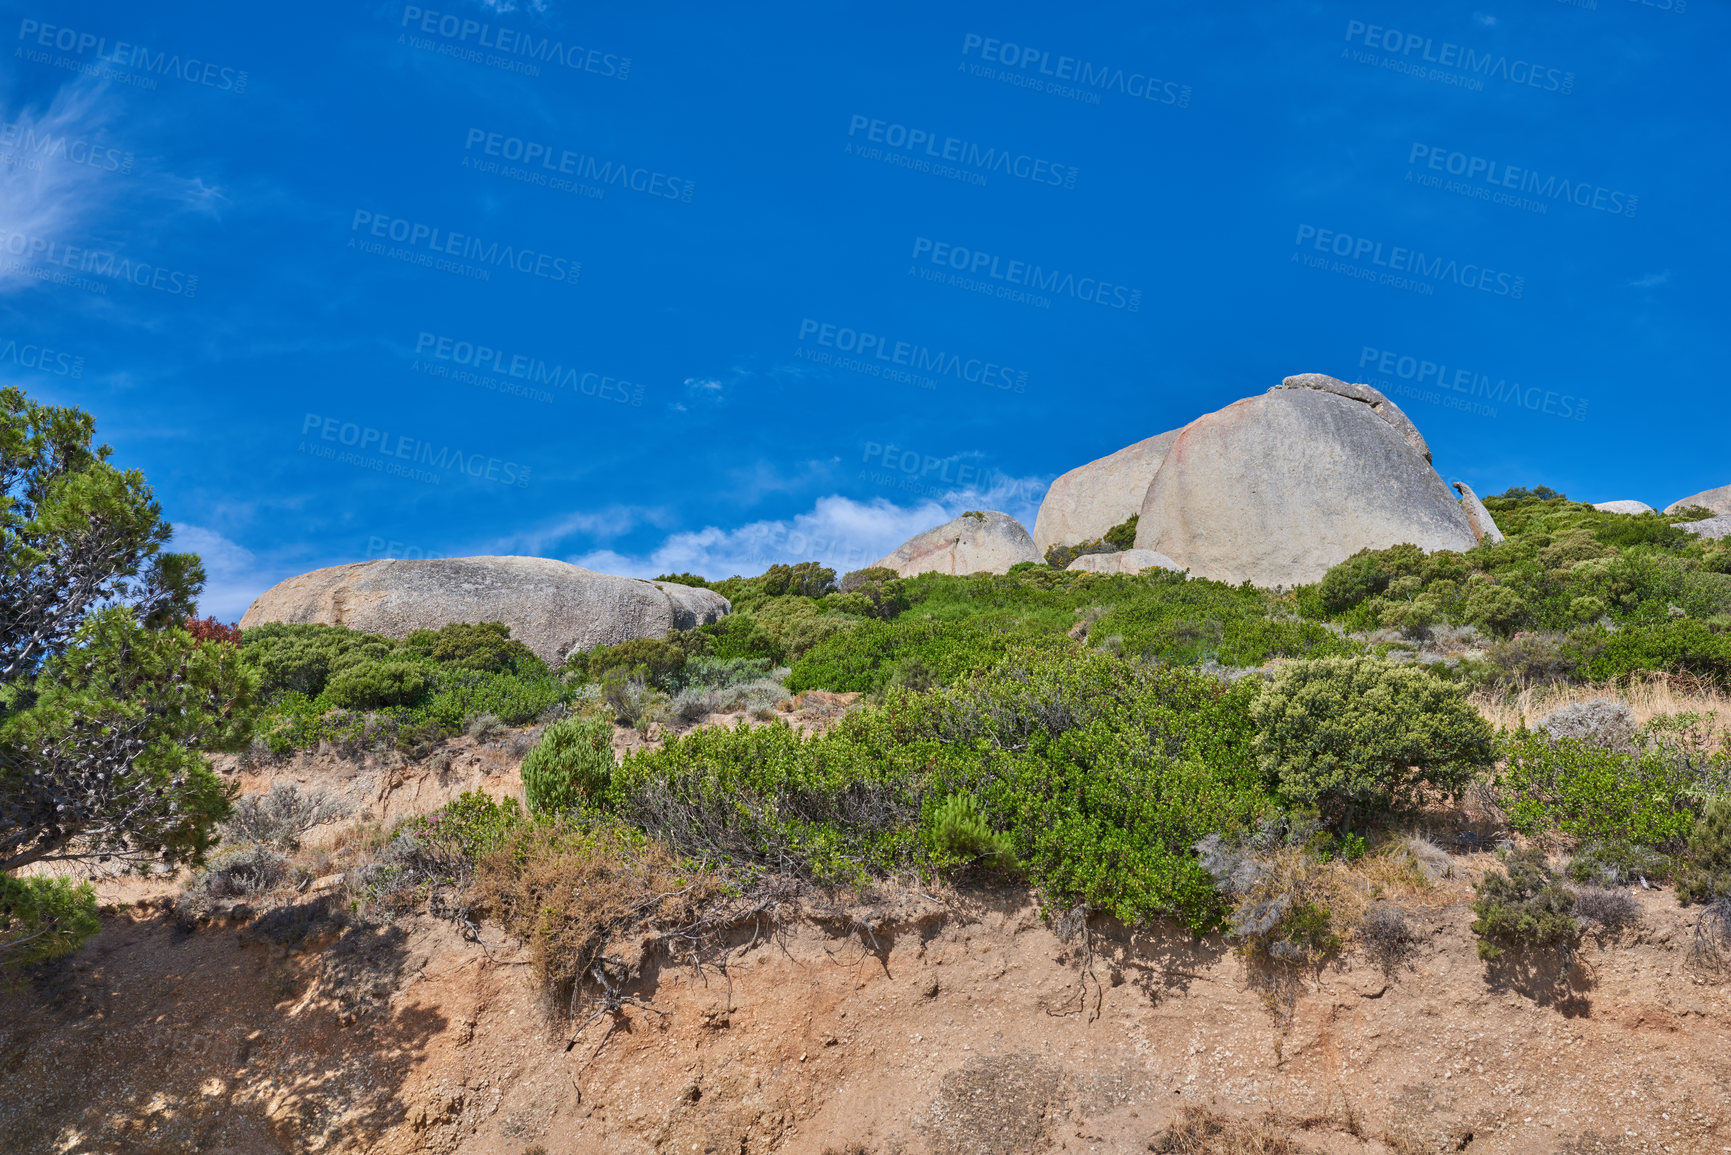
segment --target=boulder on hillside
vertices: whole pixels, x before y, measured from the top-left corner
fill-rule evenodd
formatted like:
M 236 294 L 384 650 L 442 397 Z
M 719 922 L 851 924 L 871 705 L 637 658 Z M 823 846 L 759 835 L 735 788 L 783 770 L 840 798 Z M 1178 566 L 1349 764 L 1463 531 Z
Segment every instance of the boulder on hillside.
M 1148 488 L 1180 430 L 1170 430 L 1063 473 L 1050 486 L 1039 509 L 1032 538 L 1042 557 L 1053 545 L 1075 545 L 1100 539 L 1107 531 L 1138 513 Z
M 1666 508 L 1666 513 L 1674 513 L 1692 506 L 1707 508 L 1717 515 L 1731 514 L 1731 484 L 1717 488 L 1706 490 L 1674 502 Z
M 270 622 L 339 625 L 401 639 L 416 629 L 436 629 L 451 623 L 501 621 L 543 661 L 559 666 L 570 653 L 638 638 L 662 637 L 675 628 L 688 628 L 718 620 L 732 609 L 728 600 L 711 590 L 604 574 L 552 559 L 529 557 L 475 557 L 451 559 L 379 560 L 319 569 L 282 581 L 256 598 L 240 622 L 242 629 Z
M 1464 482 L 1455 482 L 1452 487 L 1460 494 L 1460 505 L 1481 545 L 1494 545 L 1507 540 L 1490 513 L 1472 488 Z
M 1465 511 L 1429 463 L 1429 449 L 1400 409 L 1373 388 L 1312 374 L 1287 378 L 1280 386 L 1197 419 L 1184 428 L 1169 449 L 1141 507 L 1136 547 L 1164 553 L 1195 576 L 1274 587 L 1318 581 L 1330 567 L 1360 550 L 1412 543 L 1427 551 L 1471 549 L 1479 540 Z
M 998 511 L 969 511 L 949 522 L 915 536 L 873 565 L 894 570 L 902 578 L 930 571 L 958 575 L 982 572 L 1001 575 L 1020 562 L 1039 562 L 1043 559 L 1027 529 L 1014 517 Z
M 1182 567 L 1164 555 L 1150 550 L 1133 549 L 1122 551 L 1082 555 L 1073 560 L 1066 568 L 1071 571 L 1099 573 L 1120 573 L 1135 574 L 1149 568 L 1158 568 L 1181 571 Z
M 1632 515 L 1656 512 L 1653 507 L 1637 500 L 1623 499 L 1592 504 L 1594 509 L 1601 511 Z
M 1721 514 L 1714 517 L 1691 522 L 1678 522 L 1674 525 L 1698 536 L 1712 540 L 1717 540 L 1731 537 L 1731 515 Z

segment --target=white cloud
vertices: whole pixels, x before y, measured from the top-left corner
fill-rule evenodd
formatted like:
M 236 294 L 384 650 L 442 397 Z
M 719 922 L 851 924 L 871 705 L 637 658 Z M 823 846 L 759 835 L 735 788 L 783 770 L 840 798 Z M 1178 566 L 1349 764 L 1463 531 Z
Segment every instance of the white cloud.
M 252 552 L 213 530 L 185 523 L 176 523 L 168 551 L 196 553 L 202 559 L 207 575 L 206 585 L 198 600 L 199 612 L 229 622 L 238 621 L 256 596 L 288 574 L 271 574 Z
M 784 519 L 765 519 L 727 530 L 714 526 L 671 534 L 645 554 L 627 554 L 611 549 L 597 550 L 568 559 L 596 571 L 643 577 L 672 572 L 694 572 L 712 579 L 761 573 L 771 564 L 816 561 L 841 573 L 869 565 L 918 533 L 949 521 L 970 508 L 997 508 L 1014 515 L 1031 528 L 1045 485 L 1041 479 L 1005 479 L 991 490 L 968 488 L 936 494 L 911 505 L 899 505 L 882 496 L 865 502 L 834 494 L 819 498 L 809 510 Z
M 120 147 L 105 134 L 110 107 L 101 100 L 101 86 L 85 82 L 63 85 L 46 111 L 25 108 L 0 115 L 17 133 L 12 150 L 21 162 L 0 167 L 0 219 L 8 235 L 20 234 L 25 238 L 21 264 L 37 264 L 30 247 L 39 242 L 78 243 L 83 226 L 115 195 L 123 180 L 104 166 L 75 162 L 69 154 L 87 155 L 88 147 Z M 37 282 L 20 271 L 0 279 L 0 287 L 19 287 Z
M 1481 13 L 1474 13 L 1474 21 L 1484 27 L 1495 27 L 1498 23 L 1498 18 L 1492 15 Z
M 1651 288 L 1662 286 L 1668 283 L 1672 274 L 1668 269 L 1660 273 L 1649 273 L 1629 283 L 1630 287 Z

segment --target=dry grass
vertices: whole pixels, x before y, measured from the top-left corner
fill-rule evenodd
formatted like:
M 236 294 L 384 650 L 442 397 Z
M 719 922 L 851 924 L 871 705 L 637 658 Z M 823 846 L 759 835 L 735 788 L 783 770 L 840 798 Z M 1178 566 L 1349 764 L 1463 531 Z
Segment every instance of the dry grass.
M 611 939 L 621 934 L 689 926 L 697 921 L 703 908 L 722 895 L 722 884 L 714 873 L 687 869 L 661 844 L 610 828 L 591 829 L 563 824 L 530 826 L 517 831 L 480 863 L 471 898 L 512 935 L 528 943 L 533 965 L 558 1000 L 574 1004 L 579 987 L 595 981 L 605 986 L 613 980 L 597 971 Z
M 1566 705 L 1602 698 L 1625 702 L 1633 713 L 1637 726 L 1658 715 L 1685 713 L 1716 713 L 1721 720 L 1731 720 L 1731 695 L 1710 681 L 1679 674 L 1656 673 L 1646 678 L 1615 685 L 1565 685 L 1543 684 L 1505 693 L 1486 689 L 1475 691 L 1469 700 L 1490 723 L 1503 727 L 1533 726 L 1550 711 Z

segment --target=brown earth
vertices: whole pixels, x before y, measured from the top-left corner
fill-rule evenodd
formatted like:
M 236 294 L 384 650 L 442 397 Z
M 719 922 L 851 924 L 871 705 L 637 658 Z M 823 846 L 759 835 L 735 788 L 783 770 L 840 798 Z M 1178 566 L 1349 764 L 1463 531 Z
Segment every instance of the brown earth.
M 1487 970 L 1469 929 L 1471 884 L 1491 856 L 1452 855 L 1449 876 L 1400 901 L 1419 934 L 1407 957 L 1385 967 L 1357 950 L 1287 983 L 1253 971 L 1224 941 L 1162 927 L 1131 932 L 1100 919 L 1065 942 L 1020 888 L 891 891 L 834 902 L 809 898 L 774 926 L 740 926 L 727 953 L 698 965 L 662 957 L 653 943 L 619 944 L 639 961 L 627 1002 L 579 1025 L 551 1016 L 522 949 L 485 925 L 478 941 L 427 915 L 394 924 L 347 926 L 332 914 L 343 895 L 318 881 L 290 906 L 184 930 L 170 910 L 174 879 L 104 883 L 104 931 L 81 953 L 23 988 L 0 992 L 0 1149 L 9 1152 L 383 1152 L 387 1153 L 778 1152 L 974 1155 L 1043 1151 L 1731 1152 L 1731 986 L 1687 964 L 1694 917 L 1666 890 L 1638 890 L 1640 924 L 1613 937 L 1587 938 L 1575 961 Z M 377 822 L 433 806 L 473 785 L 501 795 L 520 791 L 511 739 L 486 745 L 461 741 L 424 763 L 311 754 L 238 771 L 250 791 L 282 778 L 340 790 Z

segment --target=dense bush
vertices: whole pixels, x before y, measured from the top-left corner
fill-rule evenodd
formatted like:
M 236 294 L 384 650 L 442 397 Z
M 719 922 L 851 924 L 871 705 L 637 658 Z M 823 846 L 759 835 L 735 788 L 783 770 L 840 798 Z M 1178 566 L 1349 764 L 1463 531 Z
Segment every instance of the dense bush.
M 484 673 L 504 672 L 530 674 L 539 672 L 545 665 L 523 642 L 509 638 L 509 627 L 499 621 L 470 624 L 449 624 L 436 631 L 422 630 L 411 632 L 401 646 L 405 652 L 423 656 L 441 666 Z
M 345 709 L 369 710 L 392 706 L 405 706 L 413 704 L 421 698 L 426 690 L 428 681 L 421 668 L 413 663 L 398 661 L 366 661 L 348 667 L 332 675 L 326 683 L 322 696 L 330 705 Z
M 1492 729 L 1465 700 L 1461 691 L 1423 671 L 1368 657 L 1291 662 L 1281 667 L 1272 684 L 1251 706 L 1257 729 L 1254 749 L 1261 769 L 1290 802 L 1319 806 L 1349 822 L 1354 815 L 1384 812 L 1416 804 L 1429 791 L 1456 796 L 1492 760 Z
M 24 966 L 69 954 L 101 929 L 92 884 L 59 877 L 19 877 L 0 873 L 0 964 L 9 967 Z
M 534 814 L 551 813 L 574 808 L 602 797 L 609 786 L 615 765 L 611 744 L 614 731 L 606 721 L 573 719 L 556 722 L 547 727 L 521 765 L 521 775 L 529 811 Z
M 1625 752 L 1569 738 L 1554 739 L 1540 732 L 1522 731 L 1503 736 L 1504 768 L 1495 783 L 1512 827 L 1529 836 L 1555 830 L 1579 839 L 1657 847 L 1686 836 L 1694 822 L 1692 802 L 1700 782 L 1689 762 L 1670 756 L 1661 747 Z
M 676 688 L 687 661 L 687 651 L 675 641 L 650 638 L 641 638 L 574 654 L 568 659 L 567 670 L 587 680 L 603 682 L 611 675 L 618 674 L 654 683 L 664 689 Z
M 958 793 L 944 800 L 931 809 L 925 824 L 927 843 L 938 856 L 962 862 L 978 862 L 993 869 L 1006 870 L 1015 866 L 1013 839 L 992 829 L 979 802 L 970 794 Z
M 1542 851 L 1530 849 L 1510 854 L 1504 871 L 1488 871 L 1475 889 L 1473 932 L 1478 936 L 1478 953 L 1482 959 L 1495 960 L 1508 950 L 1520 951 L 1535 948 L 1560 948 L 1571 951 L 1578 942 L 1581 928 L 1576 916 L 1576 895 L 1559 881 L 1546 864 Z
M 1711 800 L 1690 835 L 1687 852 L 1677 878 L 1678 899 L 1682 902 L 1704 902 L 1731 897 L 1731 795 L 1721 794 Z
M 1273 812 L 1275 803 L 1249 758 L 1251 684 L 1228 686 L 1189 671 L 1140 669 L 1099 653 L 1024 646 L 994 671 L 966 678 L 957 688 L 893 694 L 882 708 L 850 714 L 821 736 L 806 738 L 782 725 L 702 730 L 624 759 L 608 796 L 617 816 L 692 855 L 797 871 L 822 881 L 856 881 L 898 869 L 936 866 L 924 831 L 928 813 L 960 792 L 976 798 L 988 828 L 1005 836 L 1022 869 L 1050 902 L 1068 909 L 1078 902 L 1135 922 L 1169 914 L 1198 929 L 1219 925 L 1223 904 L 1189 848 L 1206 833 L 1238 831 Z

